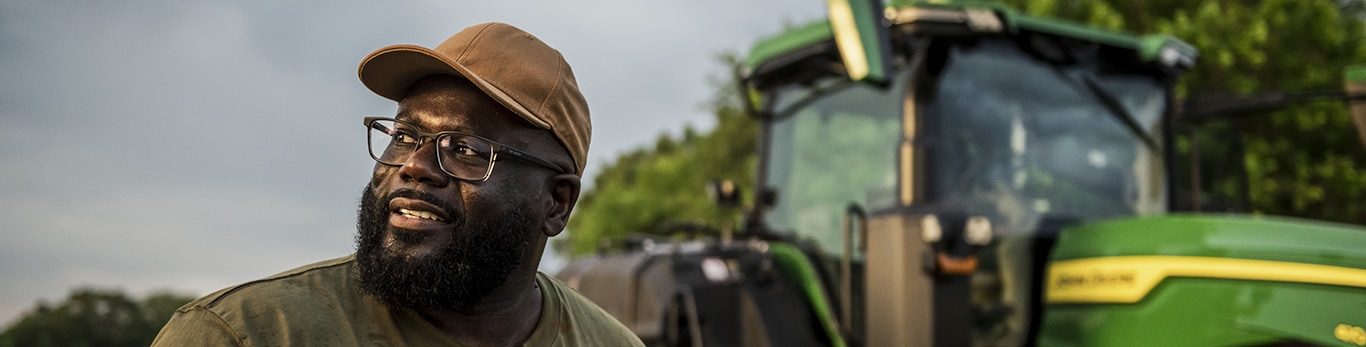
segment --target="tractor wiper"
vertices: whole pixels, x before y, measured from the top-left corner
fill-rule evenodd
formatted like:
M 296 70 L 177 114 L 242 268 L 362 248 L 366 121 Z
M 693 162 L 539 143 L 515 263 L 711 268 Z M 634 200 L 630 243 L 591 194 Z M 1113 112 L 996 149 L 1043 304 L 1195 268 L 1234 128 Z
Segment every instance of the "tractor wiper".
M 1084 90 L 1103 105 L 1109 111 L 1109 115 L 1116 119 L 1136 137 L 1140 139 L 1151 150 L 1156 151 L 1160 150 L 1159 142 L 1143 129 L 1132 112 L 1127 109 L 1112 93 L 1105 89 L 1088 74 L 1078 78 L 1066 73 L 1059 67 L 1055 65 L 1054 72 L 1065 80 L 1084 86 Z
M 1089 76 L 1083 76 L 1083 81 L 1088 88 L 1087 88 L 1107 109 L 1111 111 L 1111 115 L 1118 120 L 1136 136 L 1140 139 L 1148 146 L 1150 150 L 1156 151 L 1160 149 L 1158 142 L 1148 132 L 1144 131 L 1134 115 L 1125 107 L 1124 107 L 1114 95 L 1102 87 Z

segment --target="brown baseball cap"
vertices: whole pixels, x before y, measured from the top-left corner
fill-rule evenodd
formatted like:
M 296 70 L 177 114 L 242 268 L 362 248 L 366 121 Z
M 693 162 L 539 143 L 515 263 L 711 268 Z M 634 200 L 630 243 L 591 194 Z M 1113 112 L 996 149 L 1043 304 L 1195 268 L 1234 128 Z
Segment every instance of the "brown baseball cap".
M 588 106 L 578 87 L 571 68 L 559 52 L 529 33 L 505 23 L 484 23 L 464 29 L 433 49 L 407 44 L 394 45 L 375 50 L 361 61 L 358 73 L 363 84 L 378 95 L 396 101 L 404 97 L 410 86 L 421 78 L 436 74 L 463 76 L 500 103 L 535 126 L 552 131 L 573 158 L 575 174 L 583 175 L 591 134 L 591 124 Z

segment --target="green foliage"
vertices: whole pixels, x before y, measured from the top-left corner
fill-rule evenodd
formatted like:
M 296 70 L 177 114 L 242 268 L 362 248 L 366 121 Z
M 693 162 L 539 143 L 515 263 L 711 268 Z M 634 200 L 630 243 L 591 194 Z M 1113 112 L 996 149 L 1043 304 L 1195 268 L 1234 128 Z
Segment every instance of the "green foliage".
M 140 301 L 134 301 L 118 290 L 90 288 L 79 288 L 73 290 L 63 302 L 53 305 L 42 302 L 0 333 L 0 347 L 28 346 L 148 346 L 177 308 L 192 300 L 192 297 L 165 292 L 152 294 Z
M 1204 1 L 1053 0 L 1049 1 L 1007 0 L 1007 4 L 1031 14 L 1062 18 L 1135 33 L 1165 33 L 1186 40 L 1202 52 L 1195 68 L 1184 76 L 1178 90 L 1182 95 L 1198 92 L 1225 92 L 1341 90 L 1344 66 L 1366 63 L 1366 0 L 1271 0 L 1249 1 L 1216 0 Z M 1200 135 L 1201 167 L 1205 198 L 1224 206 L 1241 206 L 1241 187 L 1236 170 L 1227 169 L 1242 164 L 1248 169 L 1248 198 L 1252 212 L 1366 224 L 1366 151 L 1358 142 L 1345 107 L 1339 102 L 1294 105 L 1282 111 L 1244 118 L 1233 124 L 1210 124 L 1194 130 Z M 1242 158 L 1230 157 L 1236 148 L 1230 140 L 1234 131 L 1241 131 L 1246 152 Z M 1178 150 L 1190 151 L 1189 139 L 1178 138 Z
M 585 254 L 597 250 L 604 240 L 616 239 L 635 233 L 656 233 L 671 223 L 701 223 L 716 227 L 729 225 L 739 217 L 738 211 L 722 209 L 708 197 L 705 189 L 708 181 L 726 179 L 734 181 L 743 191 L 750 192 L 757 163 L 755 152 L 758 128 L 756 122 L 744 114 L 733 80 L 714 81 L 719 91 L 708 106 L 716 118 L 716 128 L 702 134 L 689 127 L 680 138 L 661 134 L 653 149 L 639 149 L 621 156 L 602 170 L 594 179 L 592 189 L 582 194 L 568 226 L 567 238 L 556 241 L 556 247 L 571 254 Z M 721 58 L 729 67 L 739 63 L 739 59 L 730 54 Z

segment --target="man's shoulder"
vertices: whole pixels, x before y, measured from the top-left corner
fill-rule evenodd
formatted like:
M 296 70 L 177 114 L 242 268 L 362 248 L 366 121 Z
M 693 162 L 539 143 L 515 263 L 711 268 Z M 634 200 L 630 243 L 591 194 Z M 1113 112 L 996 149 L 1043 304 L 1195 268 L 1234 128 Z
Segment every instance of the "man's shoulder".
M 274 345 L 287 341 L 318 345 L 372 345 L 389 343 L 387 336 L 393 335 L 382 322 L 387 312 L 380 304 L 362 294 L 354 277 L 354 255 L 302 266 L 257 280 L 222 289 L 191 302 L 179 308 L 158 336 L 153 345 Z
M 547 294 L 553 296 L 557 303 L 551 305 L 552 309 L 558 309 L 559 323 L 563 326 L 571 326 L 577 333 L 572 336 L 561 336 L 576 341 L 560 341 L 567 345 L 600 345 L 607 343 L 614 345 L 642 345 L 638 337 L 615 317 L 610 314 L 579 293 L 572 287 L 556 278 L 543 273 L 538 273 L 539 282 L 548 288 Z
M 334 293 L 347 290 L 353 285 L 350 280 L 354 255 L 326 260 L 302 266 L 260 279 L 225 288 L 204 296 L 181 307 L 180 312 L 201 308 L 217 311 L 234 308 L 247 308 L 263 306 L 277 306 L 286 307 L 296 305 L 299 300 L 312 301 L 329 298 L 342 293 Z

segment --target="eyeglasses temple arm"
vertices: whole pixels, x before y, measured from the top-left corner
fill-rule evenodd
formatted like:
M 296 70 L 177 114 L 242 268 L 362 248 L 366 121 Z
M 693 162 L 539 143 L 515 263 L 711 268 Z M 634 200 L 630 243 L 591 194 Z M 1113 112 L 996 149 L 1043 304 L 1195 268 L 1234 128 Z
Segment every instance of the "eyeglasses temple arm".
M 573 172 L 558 165 L 541 158 L 535 156 L 510 147 L 503 147 L 503 152 L 504 152 L 517 158 L 548 168 L 552 169 L 560 173 L 570 173 Z

